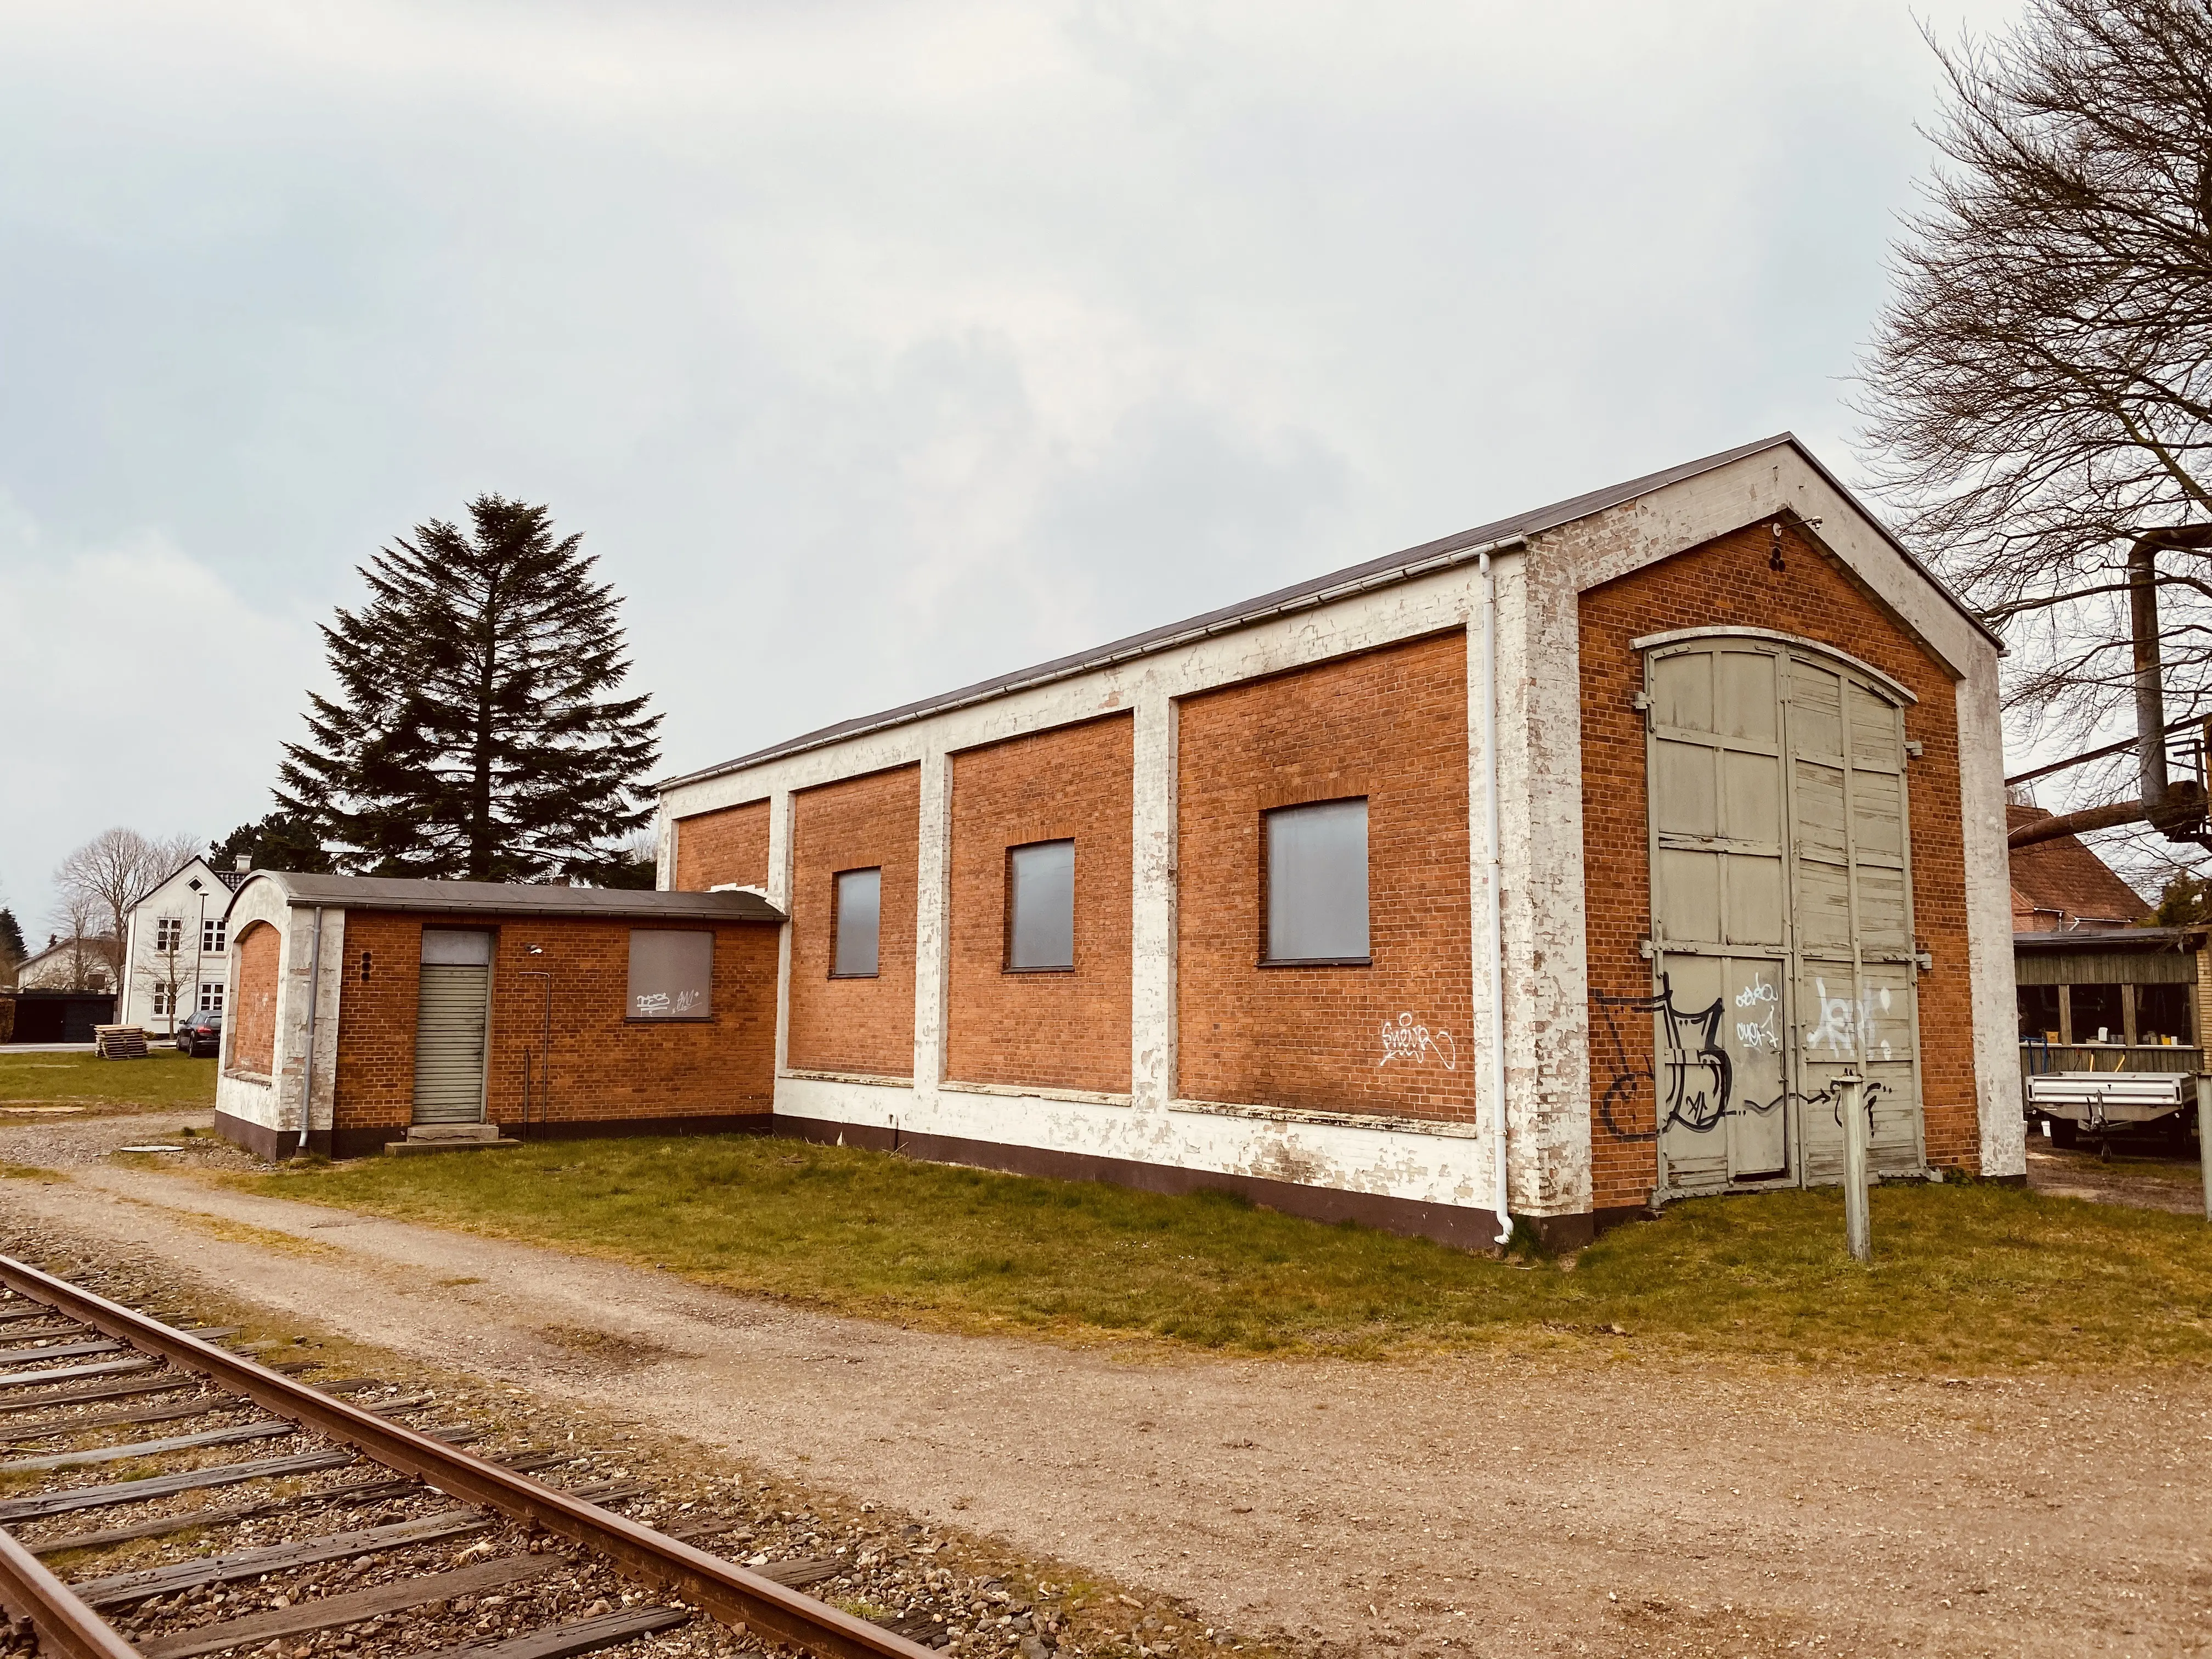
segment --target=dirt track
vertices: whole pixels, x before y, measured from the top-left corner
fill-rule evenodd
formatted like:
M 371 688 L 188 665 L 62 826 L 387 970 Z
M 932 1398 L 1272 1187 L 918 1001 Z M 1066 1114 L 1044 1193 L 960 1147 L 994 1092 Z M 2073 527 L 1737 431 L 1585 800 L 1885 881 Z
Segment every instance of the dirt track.
M 2168 1654 L 2212 1649 L 2212 1379 L 1920 1381 L 1685 1370 L 1633 1359 L 1589 1370 L 1483 1357 L 1407 1365 L 1150 1360 L 923 1333 L 790 1310 L 592 1260 L 211 1190 L 187 1178 L 82 1163 L 68 1183 L 0 1182 L 11 1216 L 106 1249 L 150 1250 L 243 1298 L 343 1333 L 733 1450 L 774 1471 L 943 1519 L 1195 1601 L 1208 1621 L 1364 1650 L 1487 1654 L 1767 1653 Z M 53 1165 L 177 1127 L 176 1115 L 0 1132 L 0 1156 Z

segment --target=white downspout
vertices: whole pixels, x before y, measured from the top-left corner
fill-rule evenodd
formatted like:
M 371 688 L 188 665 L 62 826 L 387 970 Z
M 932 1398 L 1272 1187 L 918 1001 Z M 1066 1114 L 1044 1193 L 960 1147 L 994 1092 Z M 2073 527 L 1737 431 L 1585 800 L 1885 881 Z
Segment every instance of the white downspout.
M 306 1157 L 308 1152 L 313 1115 L 313 1097 L 317 1030 L 317 1016 L 319 996 L 319 957 L 323 933 L 324 906 L 314 907 L 309 978 L 309 999 L 301 1108 L 301 1139 L 295 1156 Z
M 1489 1083 L 1493 1108 L 1492 1158 L 1494 1175 L 1493 1206 L 1500 1229 L 1495 1242 L 1502 1247 L 1511 1240 L 1514 1225 L 1510 1208 L 1506 1073 L 1504 1054 L 1504 963 L 1501 891 L 1502 872 L 1497 704 L 1497 600 L 1490 553 L 1480 554 L 1478 567 L 1480 588 L 1480 736 L 1485 766 L 1486 836 L 1484 858 L 1489 980 L 1488 1038 Z

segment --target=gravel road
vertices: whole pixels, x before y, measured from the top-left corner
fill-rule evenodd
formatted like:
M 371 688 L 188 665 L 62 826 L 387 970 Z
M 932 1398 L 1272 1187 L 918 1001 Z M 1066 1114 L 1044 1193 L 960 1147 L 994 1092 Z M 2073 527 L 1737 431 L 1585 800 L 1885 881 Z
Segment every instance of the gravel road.
M 799 1310 L 584 1257 L 210 1189 L 185 1176 L 106 1164 L 105 1153 L 195 1121 L 169 1115 L 0 1128 L 0 1159 L 70 1170 L 69 1181 L 0 1182 L 11 1218 L 102 1249 L 149 1250 L 230 1295 L 338 1333 L 721 1449 L 777 1474 L 980 1532 L 1188 1601 L 1207 1622 L 1338 1651 L 1436 1654 L 2184 1654 L 2212 1648 L 2212 1380 L 2196 1374 L 1968 1379 L 1808 1375 L 1730 1364 L 1705 1370 L 1620 1355 L 1600 1367 L 1480 1356 L 1395 1364 L 1144 1358 L 921 1332 Z

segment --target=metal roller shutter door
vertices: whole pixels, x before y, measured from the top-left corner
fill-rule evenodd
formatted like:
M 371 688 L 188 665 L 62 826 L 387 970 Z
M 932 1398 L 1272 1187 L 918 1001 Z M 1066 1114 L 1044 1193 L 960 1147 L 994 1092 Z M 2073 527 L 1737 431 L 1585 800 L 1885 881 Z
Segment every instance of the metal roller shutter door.
M 417 1124 L 476 1123 L 483 1120 L 489 966 L 426 963 L 422 965 L 417 1029 L 413 1121 Z

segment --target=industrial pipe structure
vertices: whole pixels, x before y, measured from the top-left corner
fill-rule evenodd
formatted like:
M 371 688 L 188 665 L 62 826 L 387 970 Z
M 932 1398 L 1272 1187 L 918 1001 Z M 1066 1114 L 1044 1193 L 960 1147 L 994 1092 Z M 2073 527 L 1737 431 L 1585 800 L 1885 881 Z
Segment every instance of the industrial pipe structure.
M 2008 836 L 2008 847 L 2016 848 L 2080 833 L 2147 821 L 2169 840 L 2212 846 L 2206 830 L 2207 805 L 2204 786 L 2193 779 L 2173 782 L 2168 776 L 2157 592 L 2156 555 L 2162 549 L 2212 547 L 2212 525 L 2154 530 L 2136 538 L 2127 560 L 2136 735 L 2132 744 L 2138 756 L 2139 799 L 2051 817 L 2021 827 Z

